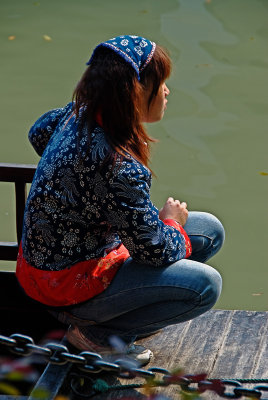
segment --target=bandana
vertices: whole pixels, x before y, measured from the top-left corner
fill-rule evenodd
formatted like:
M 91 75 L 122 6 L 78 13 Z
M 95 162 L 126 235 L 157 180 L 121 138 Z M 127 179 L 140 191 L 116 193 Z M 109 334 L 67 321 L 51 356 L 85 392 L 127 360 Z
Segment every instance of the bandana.
M 96 50 L 100 47 L 105 47 L 109 48 L 113 50 L 134 68 L 137 74 L 138 80 L 140 80 L 140 72 L 147 66 L 151 59 L 153 55 L 155 50 L 156 44 L 142 37 L 131 35 L 123 35 L 108 40 L 99 44 L 94 50 L 90 59 L 87 63 L 87 65 L 90 65 L 94 56 Z

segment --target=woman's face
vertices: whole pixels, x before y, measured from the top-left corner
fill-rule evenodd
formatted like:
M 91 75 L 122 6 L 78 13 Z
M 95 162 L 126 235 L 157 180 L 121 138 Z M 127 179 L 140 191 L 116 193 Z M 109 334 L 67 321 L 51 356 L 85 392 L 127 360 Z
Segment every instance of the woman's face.
M 150 123 L 159 121 L 163 118 L 165 110 L 167 106 L 167 101 L 168 103 L 167 96 L 168 96 L 170 92 L 165 82 L 160 85 L 160 86 L 156 96 L 151 101 L 149 109 L 148 108 L 148 103 L 152 88 L 151 87 L 145 90 L 143 99 L 142 103 L 143 111 L 142 122 Z

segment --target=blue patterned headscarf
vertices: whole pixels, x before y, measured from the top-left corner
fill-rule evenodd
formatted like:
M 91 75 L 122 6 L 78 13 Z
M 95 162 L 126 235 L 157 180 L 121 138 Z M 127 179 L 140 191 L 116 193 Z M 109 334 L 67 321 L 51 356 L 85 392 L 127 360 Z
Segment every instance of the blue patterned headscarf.
M 112 49 L 134 68 L 137 74 L 139 81 L 140 79 L 140 73 L 146 66 L 150 61 L 154 53 L 156 45 L 155 43 L 142 37 L 133 35 L 123 35 L 108 40 L 99 44 L 94 50 L 92 55 L 90 59 L 86 65 L 90 65 L 94 56 L 96 50 L 100 47 L 106 47 Z

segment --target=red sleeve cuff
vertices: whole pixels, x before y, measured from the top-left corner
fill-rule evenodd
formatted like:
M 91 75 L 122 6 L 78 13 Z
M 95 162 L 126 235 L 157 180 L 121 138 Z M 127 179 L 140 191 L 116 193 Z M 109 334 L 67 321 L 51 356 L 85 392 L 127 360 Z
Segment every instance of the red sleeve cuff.
M 184 237 L 185 241 L 186 253 L 185 258 L 189 258 L 192 253 L 192 248 L 190 240 L 186 232 L 180 224 L 176 221 L 172 219 L 166 219 L 162 221 L 165 223 L 163 224 L 171 226 L 178 230 Z

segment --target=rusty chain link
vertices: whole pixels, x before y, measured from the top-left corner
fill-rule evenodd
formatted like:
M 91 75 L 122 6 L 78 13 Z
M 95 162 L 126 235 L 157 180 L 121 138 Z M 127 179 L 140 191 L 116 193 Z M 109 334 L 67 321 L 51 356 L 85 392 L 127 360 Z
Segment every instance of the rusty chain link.
M 169 371 L 163 368 L 156 367 L 152 367 L 147 370 L 143 369 L 137 368 L 135 364 L 122 355 L 122 358 L 112 362 L 105 361 L 101 355 L 86 351 L 81 352 L 78 354 L 72 354 L 65 345 L 53 343 L 49 343 L 44 346 L 36 345 L 31 337 L 20 334 L 13 334 L 8 337 L 0 334 L 0 345 L 6 346 L 12 353 L 21 356 L 29 356 L 34 353 L 44 356 L 49 362 L 60 366 L 70 362 L 85 374 L 98 374 L 104 371 L 125 379 L 132 379 L 138 377 L 145 379 L 146 382 L 153 382 L 157 375 L 162 375 L 162 379 L 157 379 L 157 386 L 167 386 L 172 384 L 179 385 L 184 392 L 201 394 L 206 391 L 210 390 L 216 392 L 221 398 L 236 399 L 245 398 L 268 400 L 262 397 L 263 392 L 268 392 L 268 387 L 263 383 L 268 383 L 268 379 L 208 379 L 205 374 L 179 376 L 174 379 L 174 375 Z M 77 394 L 79 391 L 79 384 L 77 383 L 82 375 L 73 373 L 71 376 L 71 387 Z M 80 396 L 91 397 L 97 393 L 96 386 L 93 390 L 94 380 L 87 375 L 85 376 L 91 381 L 91 392 L 84 395 L 80 392 Z M 107 390 L 111 390 L 135 387 L 142 387 L 143 384 L 133 385 L 107 386 Z M 262 383 L 251 389 L 243 387 L 241 383 Z M 232 392 L 228 391 L 228 387 L 233 387 Z

